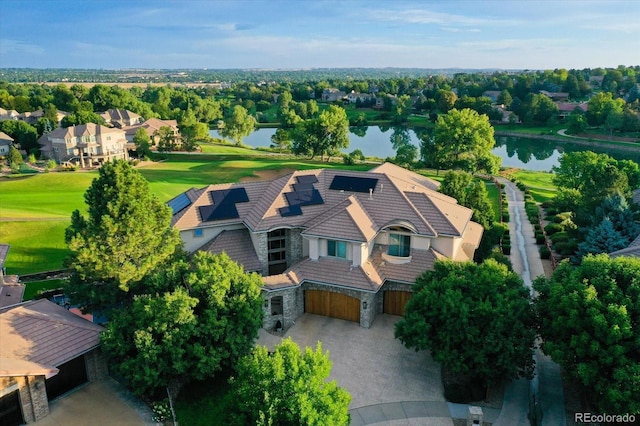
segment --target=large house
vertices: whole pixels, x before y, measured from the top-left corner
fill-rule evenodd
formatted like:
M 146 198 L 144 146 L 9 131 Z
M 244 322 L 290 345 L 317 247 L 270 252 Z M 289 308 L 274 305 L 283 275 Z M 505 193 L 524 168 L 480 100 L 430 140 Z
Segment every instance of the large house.
M 133 140 L 138 129 L 143 128 L 151 140 L 151 145 L 156 145 L 159 141 L 156 133 L 163 127 L 167 127 L 171 129 L 176 140 L 180 140 L 179 128 L 176 120 L 163 120 L 156 118 L 151 118 L 143 122 L 135 125 L 129 126 L 123 128 L 127 142 L 127 148 L 130 150 L 135 150 L 136 148 Z
M 125 134 L 123 130 L 90 123 L 80 125 L 56 129 L 42 136 L 38 141 L 41 146 L 41 152 L 48 158 L 61 162 L 68 161 L 76 157 L 83 168 L 101 164 L 112 159 L 128 159 Z
M 13 146 L 14 139 L 5 133 L 0 131 L 0 156 L 6 156 L 9 154 L 12 144 Z
M 107 366 L 100 348 L 100 334 L 103 328 L 72 313 L 63 307 L 44 299 L 40 299 L 2 308 L 0 308 L 0 408 L 0 424 L 7 425 L 29 423 L 40 420 L 49 414 L 49 401 L 67 392 L 88 381 L 97 381 L 107 377 Z
M 471 260 L 484 232 L 480 225 L 471 221 L 472 211 L 458 204 L 455 199 L 437 192 L 437 182 L 389 163 L 385 163 L 367 172 L 321 169 L 294 172 L 271 181 L 220 184 L 198 189 L 192 188 L 168 202 L 174 213 L 172 223 L 179 231 L 187 252 L 202 250 L 216 253 L 225 252 L 248 272 L 257 272 L 263 276 L 265 329 L 286 329 L 304 312 L 340 318 L 357 322 L 363 327 L 370 327 L 376 315 L 382 313 L 401 315 L 416 278 L 426 270 L 431 269 L 436 259 Z
M 142 123 L 145 119 L 143 117 L 135 113 L 125 109 L 110 109 L 100 114 L 100 116 L 111 126 L 121 128 L 138 124 Z

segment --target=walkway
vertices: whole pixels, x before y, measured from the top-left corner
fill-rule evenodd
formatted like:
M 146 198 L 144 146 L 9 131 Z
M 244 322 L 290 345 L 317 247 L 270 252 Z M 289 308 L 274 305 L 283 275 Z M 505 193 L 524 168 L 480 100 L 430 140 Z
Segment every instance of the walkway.
M 536 395 L 543 412 L 542 426 L 566 426 L 566 419 L 561 374 L 559 366 L 537 348 L 534 355 L 536 362 L 536 375 L 531 382 L 521 379 L 508 384 L 505 389 L 505 397 L 500 415 L 493 426 L 528 425 L 527 414 L 529 410 L 529 393 Z M 526 214 L 524 202 L 524 195 L 513 182 L 503 178 L 497 178 L 500 182 L 505 184 L 505 191 L 507 195 L 511 220 L 509 226 L 511 237 L 515 243 L 511 258 L 513 269 L 522 276 L 525 285 L 533 295 L 532 281 L 540 275 L 544 275 L 544 271 L 535 239 L 533 226 L 529 222 Z

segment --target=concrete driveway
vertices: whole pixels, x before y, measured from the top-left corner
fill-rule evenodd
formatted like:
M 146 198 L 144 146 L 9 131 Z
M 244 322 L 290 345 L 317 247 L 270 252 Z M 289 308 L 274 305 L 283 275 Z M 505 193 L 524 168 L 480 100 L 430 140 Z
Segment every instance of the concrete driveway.
M 127 390 L 114 380 L 110 378 L 103 381 L 89 383 L 51 402 L 49 406 L 50 414 L 42 420 L 30 424 L 37 426 L 71 426 L 108 425 L 129 426 L 152 425 L 157 423 L 152 421 L 152 413 L 141 401 L 134 397 Z
M 443 392 L 439 365 L 434 362 L 427 351 L 415 352 L 404 347 L 393 335 L 394 325 L 401 317 L 386 315 L 378 315 L 370 329 L 364 329 L 357 323 L 304 313 L 287 332 L 284 337 L 289 337 L 303 348 L 307 346 L 314 347 L 320 340 L 324 351 L 328 350 L 333 364 L 330 379 L 335 379 L 339 385 L 349 391 L 352 397 L 350 408 L 353 424 L 371 424 L 394 419 L 425 417 L 432 418 L 425 424 L 452 425 Z M 257 343 L 272 349 L 282 338 L 261 330 Z

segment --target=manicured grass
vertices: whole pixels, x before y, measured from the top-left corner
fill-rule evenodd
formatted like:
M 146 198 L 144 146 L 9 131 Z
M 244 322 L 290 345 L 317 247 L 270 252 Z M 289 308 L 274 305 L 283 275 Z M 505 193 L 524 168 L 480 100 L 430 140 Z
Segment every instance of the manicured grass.
M 513 173 L 515 177 L 529 188 L 532 195 L 536 202 L 542 203 L 555 197 L 556 193 L 556 186 L 552 183 L 553 173 L 519 170 Z
M 64 233 L 66 228 L 70 223 L 71 209 L 66 219 L 58 220 L 26 221 L 20 221 L 0 222 L 0 242 L 11 245 L 5 264 L 8 274 L 23 274 L 61 269 L 63 261 L 69 252 L 64 241 Z
M 7 272 L 11 274 L 22 274 L 61 269 L 62 263 L 68 252 L 64 239 L 64 232 L 70 221 L 71 213 L 75 210 L 86 211 L 83 194 L 97 175 L 97 172 L 45 173 L 19 179 L 0 179 L 0 220 L 0 242 L 12 245 L 6 261 Z M 192 187 L 201 187 L 214 183 L 236 182 L 245 177 L 257 176 L 253 172 L 271 170 L 299 170 L 321 168 L 347 168 L 351 170 L 369 170 L 374 165 L 366 164 L 347 166 L 340 162 L 324 162 L 295 159 L 283 159 L 277 156 L 252 157 L 234 152 L 240 148 L 230 147 L 235 150 L 209 155 L 195 155 L 177 154 L 167 155 L 167 160 L 137 168 L 149 182 L 151 190 L 163 202 Z M 244 150 L 255 155 L 255 150 Z
M 494 222 L 500 222 L 501 217 L 500 210 L 500 191 L 498 187 L 491 181 L 486 180 L 485 183 L 489 199 L 494 212 Z
M 0 179 L 0 218 L 22 219 L 27 218 L 68 218 L 73 210 L 83 208 L 84 202 L 83 193 L 97 175 L 96 171 L 90 172 L 44 173 L 18 179 Z
M 46 280 L 29 282 L 25 283 L 25 291 L 23 297 L 23 301 L 31 300 L 35 298 L 40 292 L 45 291 L 61 288 L 63 287 L 67 280 L 61 279 L 49 279 L 51 280 Z

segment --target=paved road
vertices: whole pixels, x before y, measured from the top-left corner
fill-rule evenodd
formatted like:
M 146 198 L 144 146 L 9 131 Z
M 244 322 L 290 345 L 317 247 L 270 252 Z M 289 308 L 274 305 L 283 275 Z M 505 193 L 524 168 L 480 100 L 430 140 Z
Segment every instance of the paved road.
M 559 366 L 537 349 L 534 356 L 536 363 L 536 375 L 531 382 L 521 379 L 511 383 L 505 389 L 505 397 L 501 413 L 493 426 L 528 425 L 527 414 L 529 410 L 529 393 L 535 394 L 543 412 L 542 426 L 566 426 L 566 419 L 561 374 Z M 524 203 L 524 195 L 512 181 L 498 177 L 499 182 L 504 183 L 509 205 L 510 220 L 509 227 L 514 249 L 510 258 L 515 271 L 521 274 L 525 285 L 533 295 L 532 281 L 537 277 L 545 274 L 539 255 L 538 247 L 535 243 L 534 227 L 529 223 L 526 213 Z

